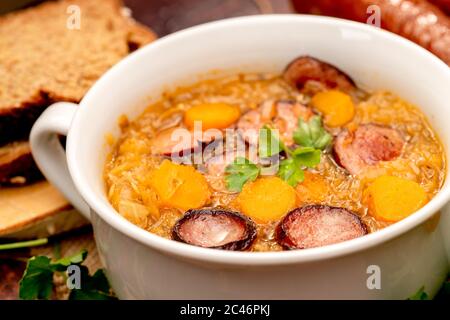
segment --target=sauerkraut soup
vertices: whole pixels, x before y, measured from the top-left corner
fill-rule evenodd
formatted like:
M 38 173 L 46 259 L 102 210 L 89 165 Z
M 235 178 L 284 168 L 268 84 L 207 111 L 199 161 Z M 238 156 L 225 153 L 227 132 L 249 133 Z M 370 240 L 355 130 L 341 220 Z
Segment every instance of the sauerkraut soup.
M 136 225 L 160 236 L 198 246 L 229 250 L 271 251 L 313 248 L 349 240 L 378 230 L 407 217 L 426 204 L 439 190 L 444 183 L 446 161 L 442 145 L 425 116 L 419 109 L 389 91 L 365 91 L 358 88 L 350 77 L 331 64 L 303 55 L 290 63 L 282 74 L 241 74 L 207 80 L 163 94 L 160 100 L 150 106 L 137 119 L 130 121 L 125 117 L 120 118 L 121 136 L 113 144 L 113 149 L 105 165 L 104 174 L 108 197 L 117 212 Z

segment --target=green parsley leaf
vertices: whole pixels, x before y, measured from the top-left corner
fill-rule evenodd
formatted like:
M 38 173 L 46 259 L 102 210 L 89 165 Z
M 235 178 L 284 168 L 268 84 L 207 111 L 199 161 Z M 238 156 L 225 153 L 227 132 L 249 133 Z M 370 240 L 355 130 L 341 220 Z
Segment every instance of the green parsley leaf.
M 83 266 L 80 266 L 81 276 L 81 289 L 72 289 L 69 296 L 69 300 L 115 300 L 116 298 L 110 295 L 110 286 L 108 281 L 104 273 L 103 268 L 98 270 L 91 276 L 87 267 Z
M 297 130 L 295 131 L 293 136 L 296 143 L 304 147 L 314 147 L 313 141 L 311 137 L 311 133 L 308 124 L 301 119 L 299 119 L 299 122 Z
M 35 299 L 50 299 L 53 289 L 53 276 L 55 272 L 66 272 L 69 265 L 78 265 L 81 272 L 80 277 L 81 289 L 75 289 L 71 290 L 69 299 L 116 299 L 110 293 L 110 287 L 107 279 L 102 269 L 100 269 L 92 276 L 89 275 L 88 268 L 81 265 L 87 257 L 87 250 L 82 250 L 77 254 L 51 262 L 50 258 L 43 256 L 36 256 L 29 259 L 23 276 L 20 282 L 19 293 L 19 298 L 28 300 Z
M 69 265 L 78 265 L 82 263 L 86 258 L 88 253 L 87 250 L 83 249 L 83 250 L 76 254 L 68 257 L 62 258 L 51 264 L 54 271 L 65 271 Z
M 314 168 L 316 165 L 320 163 L 321 157 L 321 150 L 312 148 L 310 147 L 300 147 L 296 149 L 292 153 L 295 158 L 297 163 L 301 166 L 310 168 Z
M 293 156 L 299 156 L 305 154 L 312 153 L 312 152 L 316 151 L 316 149 L 312 147 L 297 147 L 292 153 Z
M 447 280 L 442 286 L 440 293 L 445 296 L 450 297 L 450 280 Z
M 37 256 L 29 259 L 27 263 L 26 269 L 19 285 L 19 298 L 28 300 L 41 299 L 49 299 L 52 293 L 53 285 L 53 270 L 51 266 L 51 260 L 45 256 Z
M 315 141 L 320 138 L 320 137 L 322 133 L 322 125 L 321 118 L 318 116 L 313 116 L 310 120 L 308 124 L 310 133 L 311 140 L 314 141 Z
M 430 299 L 428 295 L 424 290 L 424 287 L 421 287 L 418 291 L 407 299 L 408 300 L 428 300 Z
M 268 158 L 280 153 L 282 150 L 282 146 L 281 141 L 278 136 L 273 130 L 266 126 L 262 127 L 259 132 L 258 151 L 260 158 Z
M 446 281 L 443 283 L 438 293 L 435 297 L 435 299 L 440 300 L 447 300 L 447 302 L 450 298 L 450 274 L 449 274 Z
M 226 167 L 225 172 L 228 174 L 225 178 L 226 183 L 228 190 L 240 192 L 244 184 L 248 181 L 253 181 L 257 178 L 260 173 L 258 166 L 246 158 L 242 157 L 237 157 L 231 164 Z
M 332 141 L 332 136 L 328 133 L 326 132 L 320 136 L 316 141 L 315 139 L 314 145 L 317 149 L 324 150 L 329 146 Z
M 294 141 L 299 145 L 305 147 L 310 147 L 321 150 L 325 150 L 332 141 L 332 136 L 323 128 L 321 118 L 320 116 L 313 116 L 307 123 L 300 118 L 297 130 L 294 133 Z
M 280 162 L 280 168 L 278 174 L 280 178 L 284 180 L 290 185 L 294 187 L 299 183 L 303 181 L 304 179 L 304 173 L 299 164 L 296 160 L 295 158 L 288 158 Z

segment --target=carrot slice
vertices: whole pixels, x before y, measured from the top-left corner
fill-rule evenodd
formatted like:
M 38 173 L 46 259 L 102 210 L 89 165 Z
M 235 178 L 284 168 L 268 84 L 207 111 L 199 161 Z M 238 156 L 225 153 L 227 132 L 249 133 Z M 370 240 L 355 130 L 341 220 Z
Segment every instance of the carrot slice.
M 326 91 L 320 92 L 314 95 L 311 102 L 314 108 L 315 108 L 324 115 L 324 123 L 331 127 L 338 127 L 343 125 L 350 121 L 354 117 L 355 109 L 352 100 L 350 96 L 338 90 L 330 90 Z
M 206 130 L 214 128 L 219 129 L 223 129 L 228 127 L 234 123 L 239 119 L 241 113 L 239 108 L 235 106 L 223 103 L 206 103 L 194 106 L 185 112 L 184 121 L 185 125 L 190 129 L 194 128 L 194 123 L 197 121 L 202 123 L 202 129 Z
M 427 203 L 428 199 L 427 195 L 423 188 L 417 183 L 413 181 L 393 176 L 381 176 L 374 180 L 367 189 L 367 200 L 369 208 L 369 213 L 378 219 L 390 222 L 395 222 L 405 218 L 419 209 Z
M 164 160 L 160 166 L 152 172 L 151 179 L 151 185 L 157 193 L 162 204 L 169 207 L 173 207 L 184 210 L 203 207 L 209 200 L 211 195 L 206 179 L 203 175 L 190 166 L 176 164 L 168 160 Z
M 298 195 L 302 202 L 315 202 L 319 203 L 325 200 L 327 196 L 330 192 L 330 188 L 326 180 L 319 174 L 310 172 L 309 170 L 304 172 L 305 177 L 303 182 L 298 184 L 296 187 L 297 196 Z
M 278 177 L 269 177 L 265 178 L 260 178 L 253 182 L 246 183 L 243 188 L 237 199 L 239 205 L 242 212 L 260 223 L 265 223 L 278 220 L 279 219 L 288 212 L 295 207 L 296 201 L 296 194 L 294 188 Z

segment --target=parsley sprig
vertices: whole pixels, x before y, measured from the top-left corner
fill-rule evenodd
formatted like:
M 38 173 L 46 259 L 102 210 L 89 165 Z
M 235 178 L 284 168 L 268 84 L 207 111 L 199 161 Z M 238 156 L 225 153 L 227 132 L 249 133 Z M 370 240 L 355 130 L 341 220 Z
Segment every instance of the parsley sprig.
M 255 164 L 246 158 L 242 157 L 237 157 L 231 164 L 226 167 L 225 171 L 228 175 L 226 177 L 226 181 L 227 187 L 230 191 L 234 191 L 238 192 L 242 190 L 243 185 L 248 181 L 253 181 L 259 176 L 260 172 L 260 168 Z
M 310 147 L 319 150 L 325 150 L 332 141 L 332 136 L 323 128 L 322 121 L 320 116 L 314 116 L 307 122 L 303 121 L 300 117 L 297 130 L 294 133 L 293 137 L 295 142 L 299 145 L 305 147 Z
M 320 116 L 314 116 L 307 122 L 299 119 L 298 127 L 294 133 L 293 138 L 298 147 L 293 150 L 285 146 L 274 130 L 266 126 L 260 129 L 258 143 L 258 153 L 260 158 L 265 159 L 271 158 L 283 151 L 287 157 L 280 162 L 277 175 L 293 187 L 304 180 L 304 168 L 313 168 L 320 163 L 322 152 L 327 149 L 332 141 L 332 136 L 323 128 L 322 121 Z M 231 164 L 226 167 L 225 172 L 227 173 L 226 180 L 227 188 L 232 191 L 241 191 L 244 184 L 249 181 L 254 181 L 261 174 L 262 168 L 243 157 L 237 157 Z
M 428 295 L 425 291 L 425 287 L 423 285 L 417 292 L 410 296 L 407 300 L 428 300 L 430 299 Z
M 78 266 L 80 271 L 80 279 L 81 289 L 71 289 L 69 296 L 69 300 L 93 299 L 98 300 L 106 300 L 117 299 L 111 293 L 110 286 L 102 268 L 98 270 L 91 276 L 87 267 L 82 265 L 88 254 L 86 250 L 82 250 L 77 254 L 54 261 L 46 256 L 36 256 L 29 259 L 23 276 L 20 282 L 19 293 L 19 298 L 27 300 L 44 299 L 50 299 L 53 291 L 53 277 L 54 273 L 66 273 L 69 266 L 74 265 Z

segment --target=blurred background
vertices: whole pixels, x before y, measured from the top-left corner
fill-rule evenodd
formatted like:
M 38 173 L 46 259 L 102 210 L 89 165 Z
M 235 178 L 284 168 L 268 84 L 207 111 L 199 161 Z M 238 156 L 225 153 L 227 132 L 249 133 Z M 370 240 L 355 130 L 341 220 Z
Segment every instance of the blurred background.
M 150 27 L 160 36 L 168 34 L 185 28 L 194 25 L 206 22 L 230 17 L 246 15 L 270 13 L 289 13 L 293 11 L 290 0 L 123 0 L 124 4 L 132 10 L 134 18 L 140 22 Z M 2 0 L 0 3 L 0 14 L 19 9 L 35 5 L 44 0 Z
M 450 65 L 450 0 L 122 0 L 125 6 L 131 9 L 133 16 L 136 20 L 149 27 L 160 37 L 168 34 L 194 25 L 225 18 L 247 15 L 278 13 L 293 13 L 316 14 L 339 17 L 366 23 L 373 12 L 374 4 L 379 11 L 381 20 L 381 27 L 405 37 L 421 45 L 434 53 Z M 32 6 L 45 1 L 41 0 L 1 0 L 0 5 L 0 14 Z

